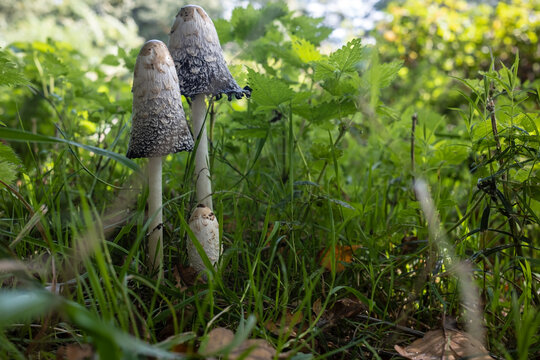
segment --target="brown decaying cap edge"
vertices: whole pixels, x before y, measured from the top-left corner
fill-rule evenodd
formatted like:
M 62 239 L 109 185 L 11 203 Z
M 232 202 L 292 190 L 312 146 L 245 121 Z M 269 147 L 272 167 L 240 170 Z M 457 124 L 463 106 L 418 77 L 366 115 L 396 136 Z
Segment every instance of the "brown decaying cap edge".
M 133 89 L 133 103 L 131 135 L 127 154 L 127 158 L 146 158 L 163 156 L 181 151 L 192 151 L 194 144 L 193 139 L 185 118 L 178 81 L 173 60 L 165 44 L 158 40 L 150 40 L 144 44 L 137 58 L 134 72 Z
M 172 27 L 169 40 L 169 49 L 174 60 L 182 94 L 191 98 L 199 94 L 213 95 L 219 100 L 224 93 L 230 101 L 234 97 L 240 100 L 243 96 L 250 97 L 251 89 L 247 86 L 243 89 L 238 86 L 227 67 L 213 22 L 203 9 L 196 5 L 188 5 L 181 8 Z

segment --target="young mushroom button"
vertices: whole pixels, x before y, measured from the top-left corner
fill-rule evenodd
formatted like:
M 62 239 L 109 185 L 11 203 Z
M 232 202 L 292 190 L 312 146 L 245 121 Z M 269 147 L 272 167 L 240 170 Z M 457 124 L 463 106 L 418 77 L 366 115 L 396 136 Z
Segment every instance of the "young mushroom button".
M 162 229 L 162 156 L 182 151 L 191 151 L 194 146 L 194 141 L 186 122 L 181 100 L 181 96 L 177 77 L 173 61 L 165 44 L 157 40 L 150 40 L 144 44 L 138 55 L 135 66 L 133 84 L 132 126 L 127 154 L 127 158 L 148 158 L 149 195 L 148 200 L 148 216 L 153 219 L 148 230 L 149 234 L 148 259 L 150 269 L 156 269 L 161 265 L 163 256 Z

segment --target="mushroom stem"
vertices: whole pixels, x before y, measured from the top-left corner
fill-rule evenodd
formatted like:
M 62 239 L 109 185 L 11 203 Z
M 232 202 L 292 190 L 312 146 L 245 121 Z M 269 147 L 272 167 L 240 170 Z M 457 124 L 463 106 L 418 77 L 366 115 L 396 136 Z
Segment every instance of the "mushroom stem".
M 148 199 L 148 215 L 152 220 L 149 227 L 148 258 L 148 264 L 151 270 L 155 270 L 162 266 L 163 260 L 163 256 L 162 201 L 162 157 L 150 157 L 148 163 L 149 194 Z
M 213 210 L 211 181 L 209 167 L 208 143 L 205 119 L 206 111 L 205 94 L 200 94 L 193 97 L 192 106 L 192 116 L 194 135 L 199 140 L 195 156 L 196 195 L 197 203 L 202 204 Z

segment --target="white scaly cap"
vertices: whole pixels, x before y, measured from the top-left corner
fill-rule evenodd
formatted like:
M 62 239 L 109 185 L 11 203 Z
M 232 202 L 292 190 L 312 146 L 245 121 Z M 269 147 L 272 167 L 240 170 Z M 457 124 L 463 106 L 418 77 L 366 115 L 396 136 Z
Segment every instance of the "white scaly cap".
M 181 94 L 173 60 L 165 44 L 158 40 L 150 40 L 144 44 L 138 55 L 135 66 L 132 93 L 133 91 L 132 125 L 127 155 L 128 158 L 146 158 L 163 156 L 181 151 L 192 151 L 194 144 L 191 133 L 187 125 L 181 99 Z
M 199 94 L 211 95 L 221 99 L 222 94 L 226 94 L 230 102 L 233 96 L 240 100 L 245 94 L 248 98 L 251 94 L 249 86 L 243 89 L 236 83 L 227 67 L 214 24 L 202 7 L 195 5 L 188 5 L 181 8 L 177 15 L 170 34 L 169 43 L 169 49 L 174 60 L 180 84 L 180 89 L 183 95 L 191 98 Z

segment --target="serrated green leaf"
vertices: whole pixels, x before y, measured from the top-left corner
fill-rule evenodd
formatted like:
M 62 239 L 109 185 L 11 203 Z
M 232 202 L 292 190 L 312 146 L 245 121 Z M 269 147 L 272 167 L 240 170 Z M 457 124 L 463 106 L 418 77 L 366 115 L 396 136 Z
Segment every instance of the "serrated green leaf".
M 344 72 L 357 72 L 357 65 L 363 57 L 364 53 L 364 49 L 361 44 L 361 39 L 357 38 L 352 40 L 342 47 L 331 54 L 329 59 L 331 63 L 335 64 L 339 71 Z
M 256 9 L 250 4 L 245 8 L 237 7 L 233 10 L 230 22 L 233 28 L 232 32 L 237 40 L 243 41 L 247 40 L 256 39 L 264 35 L 266 31 L 266 27 L 276 19 L 286 14 L 287 10 L 285 4 L 280 2 L 268 2 L 262 9 L 258 10 Z
M 324 18 L 314 18 L 304 15 L 299 16 L 288 16 L 281 19 L 280 20 L 291 35 L 297 36 L 310 42 L 317 46 L 331 34 L 333 30 L 332 28 L 322 25 Z
M 307 63 L 314 61 L 320 60 L 322 56 L 316 47 L 310 42 L 304 39 L 295 36 L 291 36 L 292 44 L 292 48 L 295 54 L 299 57 L 302 62 Z
M 8 55 L 4 50 L 0 50 L 0 85 L 10 86 L 25 85 L 31 84 L 21 71 L 17 68 L 15 63 L 11 61 Z
M 14 152 L 11 147 L 0 143 L 0 179 L 6 183 L 11 183 L 15 179 L 18 169 L 21 165 L 21 161 Z
M 272 109 L 287 101 L 291 100 L 293 98 L 294 92 L 282 81 L 275 78 L 271 78 L 259 73 L 256 73 L 253 69 L 248 69 L 248 75 L 249 83 L 252 89 L 252 100 L 265 109 Z
M 336 100 L 321 103 L 319 104 L 311 104 L 307 103 L 293 107 L 293 112 L 296 114 L 301 116 L 311 122 L 318 124 L 329 123 L 325 128 L 333 128 L 334 124 L 328 121 L 334 119 L 339 119 L 348 116 L 357 112 L 356 104 L 351 99 L 344 102 L 339 102 Z
M 119 57 L 111 54 L 108 54 L 103 58 L 101 63 L 107 65 L 113 66 L 117 66 L 121 64 L 120 63 L 118 58 Z

